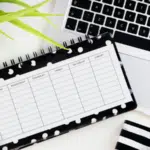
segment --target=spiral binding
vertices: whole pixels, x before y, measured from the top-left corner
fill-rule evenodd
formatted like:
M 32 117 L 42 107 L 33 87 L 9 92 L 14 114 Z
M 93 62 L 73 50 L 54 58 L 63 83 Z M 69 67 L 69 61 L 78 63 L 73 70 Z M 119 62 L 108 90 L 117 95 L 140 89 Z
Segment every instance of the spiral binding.
M 25 55 L 25 60 L 24 60 L 22 56 L 18 57 L 16 61 L 14 60 L 16 59 L 11 59 L 10 62 L 11 65 L 7 65 L 10 63 L 4 62 L 3 63 L 3 68 L 7 68 L 9 66 L 13 66 L 19 63 L 20 64 L 24 62 L 24 61 L 29 61 L 32 57 L 28 54 Z M 64 47 L 67 47 L 75 44 L 78 43 L 82 42 L 84 40 L 89 39 L 89 36 L 82 36 L 84 37 L 79 37 L 78 36 L 77 41 L 75 39 L 71 39 L 69 45 L 67 41 L 64 41 L 63 44 Z M 47 54 L 46 50 L 42 49 L 41 48 L 39 56 L 37 52 L 34 52 L 32 53 L 34 58 Z M 48 48 L 48 53 L 51 53 L 59 51 L 61 49 L 58 47 L 52 48 L 50 45 Z

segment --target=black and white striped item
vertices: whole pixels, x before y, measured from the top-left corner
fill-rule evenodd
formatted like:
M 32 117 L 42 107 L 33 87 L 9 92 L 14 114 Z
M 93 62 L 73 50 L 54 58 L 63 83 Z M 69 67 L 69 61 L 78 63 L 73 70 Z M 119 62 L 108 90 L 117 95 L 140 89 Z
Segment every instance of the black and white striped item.
M 123 128 L 121 132 L 121 134 L 119 138 L 119 140 L 116 147 L 116 150 L 150 150 L 150 126 L 145 126 L 129 121 L 125 121 Z

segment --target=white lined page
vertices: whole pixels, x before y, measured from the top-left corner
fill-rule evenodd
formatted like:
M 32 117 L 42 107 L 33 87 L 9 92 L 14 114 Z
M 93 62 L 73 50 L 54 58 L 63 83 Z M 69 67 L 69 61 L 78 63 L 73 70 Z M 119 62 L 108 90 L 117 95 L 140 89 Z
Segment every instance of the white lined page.
M 11 134 L 11 138 L 12 136 L 16 136 L 17 134 L 21 134 L 22 132 L 21 126 L 20 125 L 19 120 L 16 114 L 15 108 L 13 103 L 12 100 L 9 90 L 5 85 L 4 87 L 0 88 L 0 115 L 1 113 L 0 118 L 0 120 L 3 120 L 1 121 L 0 122 L 0 129 L 1 137 L 2 139 L 4 138 L 8 138 Z
M 30 83 L 34 96 L 35 100 L 36 100 L 37 106 L 38 107 L 42 122 L 43 122 L 43 125 L 45 125 L 58 121 L 62 120 L 63 118 L 62 112 L 60 111 L 59 104 L 57 100 L 57 98 L 50 79 L 48 73 L 45 73 L 41 74 L 34 76 L 29 79 Z M 43 83 L 44 80 L 44 85 Z
M 116 54 L 114 50 L 113 45 L 90 52 L 81 55 L 52 65 L 20 76 L 6 81 L 1 83 L 0 90 L 0 102 L 3 105 L 0 105 L 0 132 L 1 138 L 0 143 L 4 144 L 14 139 L 19 139 L 36 133 L 48 129 L 65 124 L 72 121 L 109 109 L 115 106 L 121 105 L 132 100 L 130 93 L 128 89 L 117 58 Z
M 53 70 L 49 72 L 51 77 L 51 79 L 59 101 L 61 109 L 64 115 L 64 118 L 66 118 L 83 113 L 83 110 L 84 112 L 81 102 L 80 104 L 80 99 L 74 83 L 73 77 L 72 76 L 68 65 Z M 68 94 L 65 96 L 63 95 Z M 65 80 L 66 82 L 63 81 Z M 54 83 L 57 82 L 59 83 Z
M 27 132 L 28 131 L 33 130 L 39 127 L 42 127 L 42 120 L 39 113 L 38 114 L 38 110 L 36 102 L 34 98 L 34 96 L 31 89 L 30 84 L 28 80 L 29 79 L 26 79 L 21 81 L 13 83 L 8 86 L 14 103 L 16 110 L 16 112 L 18 116 L 23 132 Z M 28 103 L 25 102 L 28 101 Z
M 78 92 L 84 109 L 86 111 L 97 108 L 103 105 L 104 105 L 98 86 L 96 82 L 96 80 L 94 76 L 92 68 L 88 59 L 84 59 L 70 64 L 71 72 L 75 81 Z
M 91 62 L 96 78 L 100 89 L 102 94 L 103 99 L 105 104 L 108 104 L 112 102 L 124 99 L 124 96 L 119 82 L 118 79 L 116 72 L 109 56 L 109 52 L 106 52 L 102 54 L 95 55 L 92 57 L 90 57 Z M 114 85 L 115 83 L 115 87 Z

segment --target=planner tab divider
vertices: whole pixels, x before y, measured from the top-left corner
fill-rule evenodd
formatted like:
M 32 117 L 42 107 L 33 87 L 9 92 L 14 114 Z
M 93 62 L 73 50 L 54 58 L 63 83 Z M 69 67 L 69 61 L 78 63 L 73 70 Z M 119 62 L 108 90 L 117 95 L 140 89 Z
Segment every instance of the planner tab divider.
M 93 51 L 99 48 L 105 47 L 107 44 L 107 42 L 111 42 L 113 45 L 119 61 L 123 73 L 130 92 L 131 92 L 131 96 L 133 101 L 125 103 L 124 105 L 118 106 L 118 105 L 110 109 L 107 109 L 102 111 L 80 119 L 75 121 L 73 121 L 68 124 L 63 124 L 54 128 L 29 136 L 26 137 L 17 141 L 13 141 L 9 143 L 2 145 L 0 144 L 0 150 L 20 149 L 35 144 L 33 143 L 38 143 L 63 134 L 67 133 L 72 130 L 81 128 L 90 125 L 99 121 L 104 120 L 117 115 L 127 112 L 136 108 L 137 106 L 134 96 L 125 71 L 118 52 L 114 41 L 110 34 L 106 33 L 102 35 L 92 38 L 88 36 L 86 36 L 84 40 L 80 37 L 79 36 L 77 44 L 72 38 L 70 42 L 72 44 L 70 45 L 66 42 L 64 42 L 64 46 L 68 48 L 69 50 L 67 51 L 62 49 L 56 48 L 55 52 L 50 46 L 49 49 L 49 53 L 45 53 L 45 52 L 42 48 L 41 52 L 41 56 L 39 56 L 36 52 L 33 54 L 35 58 L 30 58 L 30 56 L 26 54 L 26 61 L 24 61 L 21 56 L 18 59 L 19 63 L 15 63 L 15 61 L 11 59 L 12 66 L 8 66 L 6 62 L 4 62 L 4 67 L 0 72 L 0 79 L 7 80 L 15 77 L 18 75 L 22 75 L 29 72 L 45 67 L 50 63 L 53 65 L 54 64 L 74 57 Z M 1 139 L 0 142 L 1 143 Z

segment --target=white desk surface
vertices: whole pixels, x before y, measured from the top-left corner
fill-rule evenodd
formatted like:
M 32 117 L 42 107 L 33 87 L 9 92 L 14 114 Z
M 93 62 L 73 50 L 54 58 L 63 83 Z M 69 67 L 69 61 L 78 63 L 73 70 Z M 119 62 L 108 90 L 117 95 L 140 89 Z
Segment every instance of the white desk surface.
M 89 150 L 93 149 L 96 150 L 114 150 L 119 135 L 121 130 L 122 125 L 124 121 L 124 120 L 129 119 L 140 123 L 147 124 L 150 126 L 150 117 L 143 114 L 135 110 L 135 111 L 130 112 L 113 118 L 107 120 L 75 131 L 72 131 L 69 133 L 53 139 L 47 141 L 40 144 L 36 144 L 33 146 L 26 148 L 26 150 L 40 150 L 42 149 L 47 150 L 51 149 L 52 150 L 70 150 L 70 149 L 74 150 L 78 149 Z M 15 39 L 15 41 L 11 41 L 11 40 L 5 38 L 4 36 L 0 35 L 0 68 L 2 67 L 2 63 L 3 61 L 7 61 L 13 58 L 15 58 L 15 59 L 20 56 L 24 56 L 26 54 L 30 53 L 30 54 L 34 51 L 36 51 L 44 46 L 45 47 L 46 47 L 40 39 L 13 26 L 8 23 L 0 24 L 0 28 L 5 30 L 8 34 L 12 35 Z M 42 20 L 44 19 L 38 18 L 27 18 L 25 19 L 21 19 L 24 21 L 43 32 L 48 31 L 46 30 L 47 25 L 45 21 Z M 0 9 L 4 7 L 4 10 L 17 9 L 17 7 L 13 7 L 10 5 L 3 4 L 5 5 L 0 5 Z M 50 11 L 51 6 L 49 4 L 44 7 L 41 9 L 47 12 L 51 12 Z M 54 31 L 49 31 L 51 33 L 46 33 L 56 38 Z M 140 97 L 141 98 L 139 94 L 140 88 L 138 90 L 134 90 L 136 91 L 135 95 Z M 129 58 L 126 57 L 126 56 L 122 55 L 123 61 L 124 61 Z M 40 0 L 32 0 L 33 4 L 34 4 L 38 1 L 42 1 Z M 136 62 L 136 60 L 132 59 L 132 63 Z M 138 85 L 133 83 L 133 87 Z M 134 66 L 133 65 L 130 69 L 134 68 Z M 142 66 L 138 66 L 141 67 L 142 70 Z M 132 77 L 128 78 L 132 79 Z M 129 70 L 128 67 L 127 70 Z M 126 68 L 126 63 L 125 66 Z

